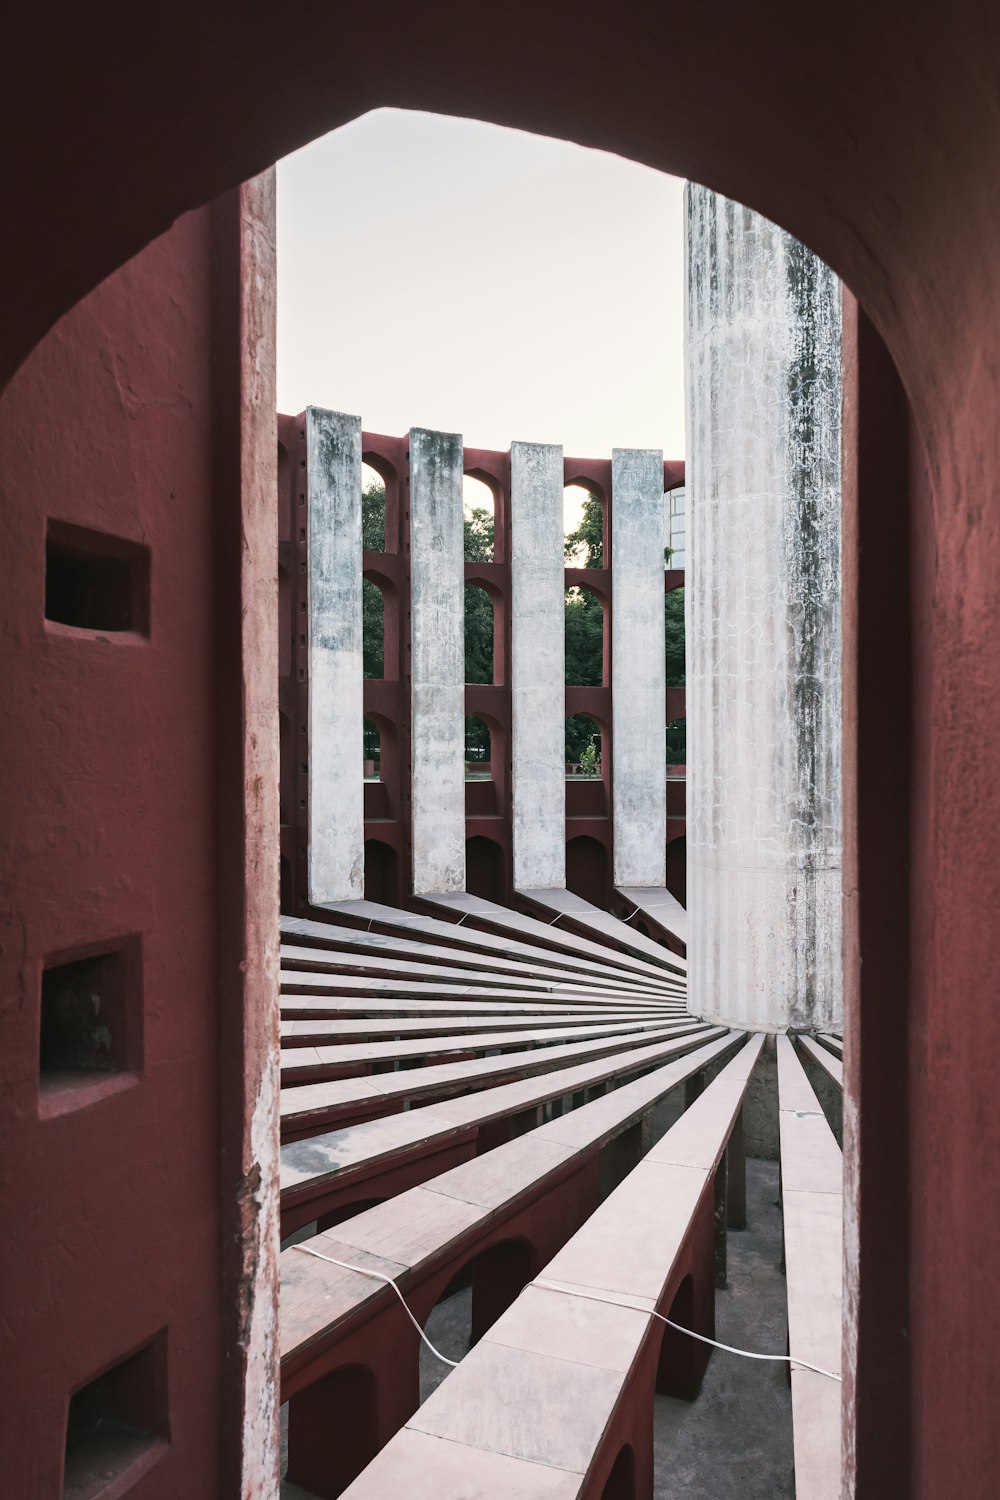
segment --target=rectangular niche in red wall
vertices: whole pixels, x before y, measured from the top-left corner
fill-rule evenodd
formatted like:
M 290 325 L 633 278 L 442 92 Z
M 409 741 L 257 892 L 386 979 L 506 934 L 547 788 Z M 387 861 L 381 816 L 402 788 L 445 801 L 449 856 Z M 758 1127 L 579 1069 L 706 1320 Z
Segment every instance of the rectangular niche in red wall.
M 63 1500 L 95 1500 L 126 1495 L 167 1448 L 169 1437 L 166 1370 L 166 1329 L 143 1348 L 96 1376 L 71 1396 L 67 1416 Z
M 80 1107 L 136 1083 L 142 1065 L 141 944 L 136 936 L 115 943 L 50 957 L 44 964 L 41 977 L 39 1058 L 40 1114 L 49 1115 Z
M 49 520 L 46 537 L 45 620 L 86 632 L 149 634 L 149 549 L 136 542 L 61 522 Z

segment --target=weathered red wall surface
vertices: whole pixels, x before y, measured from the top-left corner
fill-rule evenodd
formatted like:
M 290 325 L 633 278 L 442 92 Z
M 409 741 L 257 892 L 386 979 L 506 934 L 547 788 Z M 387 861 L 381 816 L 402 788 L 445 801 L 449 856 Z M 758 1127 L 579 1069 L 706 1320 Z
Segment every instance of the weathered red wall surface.
M 0 620 L 6 663 L 0 705 L 0 827 L 4 828 L 0 940 L 0 1151 L 3 1211 L 0 1327 L 12 1341 L 0 1361 L 5 1434 L 0 1491 L 17 1497 L 60 1495 L 67 1403 L 74 1390 L 166 1329 L 168 1446 L 140 1486 L 143 1495 L 213 1496 L 239 1483 L 245 1357 L 266 1348 L 254 1331 L 270 1297 L 257 1272 L 268 1259 L 271 1230 L 258 1204 L 273 1191 L 268 1102 L 261 1113 L 258 1094 L 276 1039 L 274 988 L 276 737 L 273 710 L 276 626 L 273 384 L 241 359 L 244 311 L 255 318 L 253 359 L 274 349 L 270 187 L 256 200 L 246 191 L 186 217 L 67 316 L 28 360 L 0 401 L 0 552 L 3 562 Z M 80 1092 L 39 1093 L 40 970 L 46 957 L 125 938 L 141 951 L 133 975 L 143 1044 L 122 1090 L 88 1103 Z M 80 629 L 45 622 L 46 525 L 49 518 L 105 532 L 149 549 L 149 635 Z M 253 631 L 255 659 L 241 666 L 243 604 Z M 257 269 L 244 251 L 259 237 Z
M 895 523 L 915 540 L 903 587 L 857 595 L 858 651 L 879 660 L 887 684 L 913 674 L 914 696 L 891 750 L 910 767 L 897 831 L 874 832 L 872 848 L 910 856 L 901 919 L 882 923 L 874 865 L 859 874 L 855 985 L 858 965 L 911 975 L 892 1064 L 906 1070 L 907 1107 L 890 1164 L 875 1144 L 885 1118 L 863 1113 L 854 1138 L 862 1214 L 903 1172 L 915 1196 L 911 1225 L 875 1220 L 876 1252 L 908 1277 L 907 1379 L 893 1388 L 913 1419 L 858 1432 L 858 1496 L 885 1500 L 860 1449 L 882 1442 L 895 1493 L 923 1497 L 992 1494 L 1000 1487 L 1000 1425 L 995 1420 L 998 1290 L 988 1250 L 1000 1233 L 1000 1157 L 996 1095 L 1000 792 L 1000 488 L 996 436 L 1000 396 L 1000 205 L 995 164 L 1000 156 L 1000 10 L 986 0 L 914 0 L 903 15 L 893 0 L 807 12 L 799 0 L 776 0 L 765 12 L 728 0 L 712 6 L 511 4 L 461 14 L 441 3 L 317 8 L 297 0 L 272 8 L 184 0 L 141 17 L 121 0 L 100 12 L 59 1 L 6 18 L 0 110 L 10 145 L 4 180 L 10 232 L 0 241 L 1 369 L 5 378 L 64 310 L 185 212 L 328 129 L 382 103 L 466 114 L 593 144 L 714 186 L 776 220 L 825 258 L 857 294 L 899 372 L 924 472 L 905 477 Z M 13 725 L 17 828 L 23 807 L 59 807 L 81 755 L 46 722 L 44 744 L 55 746 L 52 771 Z M 12 907 L 15 949 L 22 941 L 20 911 L 43 901 L 32 853 L 7 838 L 3 879 L 23 892 Z M 10 675 L 10 700 L 31 728 L 30 647 L 19 642 Z M 33 587 L 20 551 L 6 564 L 11 595 L 24 607 Z M 858 1358 L 876 1374 L 884 1357 L 864 1329 L 864 1297 L 859 1301 Z M 198 617 L 193 579 L 208 581 L 196 560 L 183 578 L 185 608 Z M 106 810 L 100 786 L 76 782 L 81 804 Z M 869 808 L 859 802 L 857 861 L 864 865 Z M 875 487 L 860 492 L 859 509 L 878 510 L 885 501 Z M 110 842 L 123 825 L 119 801 L 103 827 Z M 155 715 L 141 730 L 144 752 L 155 755 Z M 860 688 L 844 725 L 850 736 L 864 707 Z M 858 1104 L 858 1066 L 848 1057 L 849 1097 Z M 906 638 L 894 634 L 903 600 L 909 602 Z M 90 493 L 87 512 L 111 502 Z M 31 836 L 44 845 L 46 817 Z

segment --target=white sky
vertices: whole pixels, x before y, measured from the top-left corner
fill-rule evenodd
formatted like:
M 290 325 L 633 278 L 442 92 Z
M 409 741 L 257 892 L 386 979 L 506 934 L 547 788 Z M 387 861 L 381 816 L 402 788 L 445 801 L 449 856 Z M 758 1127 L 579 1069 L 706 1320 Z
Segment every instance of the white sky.
M 278 409 L 295 414 L 310 403 L 359 414 L 366 429 L 399 436 L 413 425 L 460 432 L 468 446 L 506 449 L 513 439 L 561 443 L 569 456 L 606 457 L 614 446 L 661 447 L 671 459 L 684 454 L 682 182 L 611 155 L 478 122 L 379 109 L 283 160 L 278 166 Z

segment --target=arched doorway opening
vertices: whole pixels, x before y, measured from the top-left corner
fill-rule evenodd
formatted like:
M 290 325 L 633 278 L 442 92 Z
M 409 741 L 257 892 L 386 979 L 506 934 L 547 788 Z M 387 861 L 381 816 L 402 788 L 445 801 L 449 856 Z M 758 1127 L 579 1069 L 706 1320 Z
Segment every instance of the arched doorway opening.
M 503 847 L 496 841 L 480 834 L 466 840 L 466 889 L 471 894 L 500 904 L 504 904 L 506 887 Z
M 611 900 L 610 862 L 608 851 L 603 843 L 589 835 L 579 835 L 568 840 L 566 848 L 566 880 L 567 888 L 599 908 L 608 908 Z

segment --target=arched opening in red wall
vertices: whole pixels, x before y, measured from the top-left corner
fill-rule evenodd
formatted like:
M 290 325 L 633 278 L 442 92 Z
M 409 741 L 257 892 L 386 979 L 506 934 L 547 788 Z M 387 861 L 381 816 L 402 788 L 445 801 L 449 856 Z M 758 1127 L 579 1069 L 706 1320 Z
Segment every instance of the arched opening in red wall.
M 598 721 L 586 714 L 575 714 L 567 717 L 565 721 L 565 755 L 567 779 L 586 781 L 600 781 L 603 775 L 602 730 Z
M 603 568 L 606 549 L 606 515 L 602 496 L 596 486 L 582 482 L 572 482 L 564 487 L 563 498 L 564 540 L 565 563 L 568 568 L 589 569 Z
M 607 661 L 605 615 L 603 604 L 599 594 L 591 588 L 572 585 L 565 590 L 565 680 L 567 686 L 605 686 Z
M 618 1453 L 601 1495 L 601 1500 L 635 1500 L 636 1492 L 635 1455 L 632 1446 L 627 1444 Z
M 467 562 L 494 562 L 496 553 L 495 530 L 496 499 L 493 489 L 482 479 L 473 474 L 466 473 L 463 480 L 464 540 L 464 557 Z
M 374 837 L 365 840 L 364 896 L 366 900 L 392 905 L 402 905 L 400 885 L 400 863 L 396 848 Z
M 568 840 L 566 847 L 566 883 L 568 889 L 601 909 L 608 908 L 611 898 L 610 863 L 608 851 L 603 843 L 589 835 L 579 835 Z
M 480 834 L 466 840 L 466 889 L 472 895 L 503 904 L 505 893 L 504 850 L 497 841 Z
M 664 600 L 664 616 L 666 683 L 671 687 L 685 687 L 686 660 L 685 645 L 685 593 L 682 585 L 665 591 Z
M 686 836 L 682 835 L 670 841 L 667 846 L 667 869 L 666 884 L 669 891 L 681 905 L 686 907 Z
M 366 575 L 362 581 L 362 617 L 363 673 L 365 680 L 382 680 L 385 676 L 385 600 L 382 589 L 372 578 Z
M 694 1400 L 697 1395 L 709 1355 L 708 1347 L 678 1330 L 687 1329 L 697 1332 L 708 1332 L 698 1322 L 698 1298 L 693 1275 L 689 1273 L 683 1279 L 674 1296 L 667 1314 L 670 1323 L 679 1325 L 678 1329 L 663 1325 L 657 1374 L 657 1390 L 683 1399 Z M 710 1292 L 704 1298 L 706 1305 L 711 1306 Z
M 492 738 L 489 725 L 480 717 L 468 714 L 465 718 L 465 752 L 466 780 L 493 779 L 493 763 Z
M 386 540 L 387 502 L 385 482 L 380 472 L 367 462 L 362 463 L 362 547 L 363 551 L 383 552 L 387 550 Z
M 368 1366 L 353 1364 L 335 1370 L 288 1401 L 288 1450 L 287 1479 L 310 1494 L 335 1496 L 348 1486 L 376 1454 L 379 1443 L 378 1403 L 379 1394 L 374 1374 Z M 331 1441 L 331 1429 L 336 1425 L 337 1441 Z
M 381 734 L 378 724 L 366 715 L 363 720 L 363 772 L 365 781 L 381 781 Z
M 666 726 L 666 764 L 668 771 L 672 771 L 676 774 L 683 774 L 686 766 L 686 719 L 680 718 L 669 721 Z
M 471 684 L 493 684 L 495 679 L 494 656 L 494 603 L 486 589 L 478 584 L 466 582 L 464 591 L 465 682 Z

